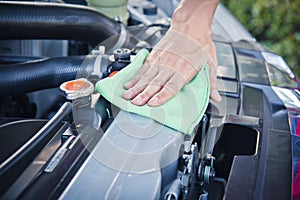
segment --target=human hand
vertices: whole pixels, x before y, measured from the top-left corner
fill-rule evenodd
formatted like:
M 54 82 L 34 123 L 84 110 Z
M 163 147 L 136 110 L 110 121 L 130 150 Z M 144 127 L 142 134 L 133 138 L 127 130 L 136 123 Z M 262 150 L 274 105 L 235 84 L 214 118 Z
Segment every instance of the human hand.
M 162 104 L 171 98 L 182 89 L 182 87 L 193 79 L 201 69 L 202 65 L 206 63 L 210 65 L 210 80 L 211 90 L 210 95 L 212 99 L 218 102 L 222 100 L 217 90 L 217 81 L 216 77 L 217 63 L 215 47 L 210 37 L 196 41 L 176 31 L 169 31 L 165 37 L 160 42 L 152 51 L 146 60 L 144 64 L 137 74 L 128 82 L 123 86 L 128 90 L 123 94 L 123 98 L 131 100 L 133 104 L 140 106 L 146 104 L 146 103 L 151 106 L 157 106 Z
M 161 41 L 156 45 L 140 70 L 124 87 L 128 90 L 123 94 L 123 98 L 130 100 L 136 105 L 142 105 L 147 104 L 151 106 L 157 106 L 162 104 L 175 95 L 186 84 L 193 79 L 196 74 L 200 71 L 202 66 L 206 63 L 210 65 L 210 98 L 218 102 L 222 100 L 218 92 L 216 73 L 217 69 L 217 61 L 215 47 L 211 38 L 211 31 L 213 15 L 218 4 L 218 0 L 183 0 L 178 8 L 176 9 L 172 18 L 172 23 L 170 29 Z

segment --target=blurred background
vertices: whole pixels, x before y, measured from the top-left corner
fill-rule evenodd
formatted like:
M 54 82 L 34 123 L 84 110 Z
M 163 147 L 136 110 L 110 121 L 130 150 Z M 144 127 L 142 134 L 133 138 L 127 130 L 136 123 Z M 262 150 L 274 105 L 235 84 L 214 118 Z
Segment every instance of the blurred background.
M 245 0 L 241 1 L 231 0 L 221 0 L 220 2 L 224 4 L 237 19 L 241 21 L 241 22 L 259 42 L 266 46 L 270 49 L 283 57 L 299 79 L 300 75 L 300 35 L 300 0 Z

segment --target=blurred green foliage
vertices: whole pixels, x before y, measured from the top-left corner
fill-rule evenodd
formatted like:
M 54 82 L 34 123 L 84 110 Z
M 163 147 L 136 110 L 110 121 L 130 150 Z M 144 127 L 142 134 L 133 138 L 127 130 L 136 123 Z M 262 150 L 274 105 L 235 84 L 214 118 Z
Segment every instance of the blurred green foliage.
M 233 0 L 220 0 L 230 11 L 251 33 L 258 41 L 273 51 L 281 55 L 296 74 L 299 79 L 300 75 L 300 0 L 239 0 L 241 1 Z

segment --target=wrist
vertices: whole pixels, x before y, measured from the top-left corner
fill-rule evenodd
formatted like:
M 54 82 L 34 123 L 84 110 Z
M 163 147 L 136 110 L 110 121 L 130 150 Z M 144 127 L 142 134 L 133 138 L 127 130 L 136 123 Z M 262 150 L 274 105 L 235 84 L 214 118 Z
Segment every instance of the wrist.
M 175 10 L 173 15 L 171 29 L 187 35 L 200 42 L 206 41 L 211 39 L 212 29 L 212 22 L 215 10 L 218 4 L 219 0 L 183 0 L 179 7 Z

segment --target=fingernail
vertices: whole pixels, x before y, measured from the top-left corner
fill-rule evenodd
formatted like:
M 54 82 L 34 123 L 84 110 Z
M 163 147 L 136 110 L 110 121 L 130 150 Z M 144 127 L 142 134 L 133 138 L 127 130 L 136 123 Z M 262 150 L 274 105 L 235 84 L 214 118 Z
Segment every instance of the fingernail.
M 131 87 L 131 83 L 129 82 L 128 82 L 124 84 L 124 88 L 127 89 L 129 89 Z
M 127 91 L 123 93 L 122 96 L 122 97 L 126 99 L 130 99 L 132 94 L 132 92 L 131 91 Z
M 159 104 L 159 100 L 157 96 L 152 97 L 148 102 L 148 105 L 153 106 L 158 106 Z
M 137 105 L 141 105 L 142 103 L 143 98 L 139 95 L 140 96 L 135 97 L 132 101 L 133 104 Z

